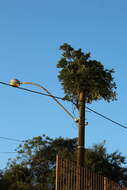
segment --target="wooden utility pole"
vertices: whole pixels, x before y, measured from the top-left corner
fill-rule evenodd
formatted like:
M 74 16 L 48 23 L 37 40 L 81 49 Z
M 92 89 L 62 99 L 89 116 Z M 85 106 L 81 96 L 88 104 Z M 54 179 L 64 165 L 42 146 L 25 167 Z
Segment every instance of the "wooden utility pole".
M 78 136 L 78 143 L 77 158 L 77 165 L 82 166 L 84 166 L 84 150 L 85 146 L 84 148 L 85 142 L 85 93 L 83 92 L 81 92 L 79 98 L 79 118 L 80 116 L 79 121 Z
M 85 157 L 85 94 L 84 92 L 80 92 L 79 99 L 79 120 L 78 137 L 78 142 L 77 159 L 77 183 L 76 190 L 85 190 L 84 187 L 84 170 L 81 168 L 84 167 Z

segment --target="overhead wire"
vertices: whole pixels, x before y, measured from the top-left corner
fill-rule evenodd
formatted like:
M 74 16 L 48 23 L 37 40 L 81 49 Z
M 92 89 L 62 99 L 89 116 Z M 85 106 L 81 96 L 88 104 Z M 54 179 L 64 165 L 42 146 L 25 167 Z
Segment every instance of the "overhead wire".
M 9 141 L 20 142 L 26 142 L 24 140 L 14 139 L 15 138 L 2 137 L 0 135 L 0 139 L 9 140 Z
M 16 154 L 18 152 L 0 152 L 0 154 Z
M 127 129 L 127 126 L 124 125 L 120 123 L 115 121 L 104 115 L 88 107 L 86 107 L 88 110 L 100 116 L 101 117 L 102 117 L 107 120 L 125 129 Z M 65 99 L 57 96 L 54 96 L 44 93 L 33 90 L 27 89 L 28 88 L 16 87 L 14 88 L 18 88 L 18 89 L 34 93 L 42 95 L 51 97 L 56 98 L 62 100 L 63 100 Z M 0 139 L 9 140 L 9 141 L 22 142 L 26 142 L 23 140 L 16 139 L 5 137 L 0 137 Z M 15 154 L 18 152 L 0 152 L 0 154 Z M 9 86 L 13 87 L 9 84 L 4 82 L 0 82 L 0 84 L 7 85 L 5 86 Z
M 14 151 L 14 152 L 9 151 L 7 152 L 0 152 L 0 154 L 19 154 L 19 152 Z M 22 154 L 27 154 L 24 152 L 20 152 L 21 155 Z
M 111 122 L 125 129 L 127 129 L 127 126 L 124 125 L 120 123 L 115 121 L 104 115 L 88 107 L 86 107 L 88 110 L 98 115 Z M 65 100 L 65 99 L 58 96 L 54 96 L 47 94 L 32 90 L 25 88 L 19 87 L 15 87 L 15 88 L 26 91 L 38 94 L 46 96 L 48 96 L 63 100 Z M 10 84 L 3 82 L 0 81 L 0 84 L 7 85 L 7 86 L 11 86 L 12 87 Z
M 57 96 L 54 96 L 46 89 L 40 85 L 39 85 L 35 83 L 31 83 L 31 84 L 35 84 L 34 85 L 44 89 L 46 90 L 48 94 L 43 93 L 36 91 L 25 88 L 19 87 L 14 87 L 15 88 L 16 88 L 27 91 L 42 95 L 49 96 L 53 98 L 55 102 L 56 100 L 57 103 L 57 105 L 58 103 L 60 107 L 74 120 L 75 120 L 74 116 L 60 103 L 57 99 L 62 99 L 63 100 L 65 99 Z M 13 87 L 14 86 L 11 85 L 7 83 L 1 82 L 0 82 L 0 84 L 2 84 Z M 29 82 L 28 84 L 30 84 Z
M 15 88 L 26 91 L 38 94 L 46 96 L 52 97 L 63 100 L 65 99 L 57 96 L 55 96 L 44 93 L 38 91 L 32 90 L 25 88 L 18 86 L 20 87 L 15 87 L 13 88 Z M 4 85 L 14 87 L 12 85 L 9 84 L 4 82 L 0 82 L 0 84 L 3 84 Z
M 102 114 L 88 107 L 86 107 L 87 109 L 100 116 L 107 120 L 108 120 L 115 124 L 120 126 L 121 127 L 125 129 L 127 129 L 127 126 L 124 125 L 117 122 Z

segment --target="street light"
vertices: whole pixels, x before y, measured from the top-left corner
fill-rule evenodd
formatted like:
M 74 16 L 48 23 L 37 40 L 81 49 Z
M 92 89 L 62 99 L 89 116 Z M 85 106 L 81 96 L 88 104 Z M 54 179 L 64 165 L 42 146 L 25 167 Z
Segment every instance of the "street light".
M 18 79 L 13 79 L 11 80 L 10 80 L 9 84 L 14 87 L 19 87 L 21 83 Z
M 53 98 L 55 102 L 57 102 L 58 105 L 70 116 L 73 120 L 74 121 L 77 123 L 78 123 L 79 119 L 74 117 L 61 103 L 57 100 L 58 99 L 54 97 L 49 91 L 50 90 L 48 90 L 43 86 L 33 82 L 21 82 L 21 81 L 17 79 L 13 79 L 11 80 L 10 80 L 9 84 L 14 87 L 18 87 L 23 84 L 30 84 L 40 88 L 44 90 L 49 96 Z

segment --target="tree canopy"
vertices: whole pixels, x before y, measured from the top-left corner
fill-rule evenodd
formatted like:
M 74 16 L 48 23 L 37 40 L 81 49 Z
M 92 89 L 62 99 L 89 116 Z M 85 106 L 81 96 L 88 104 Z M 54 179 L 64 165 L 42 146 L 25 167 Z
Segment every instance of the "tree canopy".
M 18 157 L 11 161 L 9 163 L 5 171 L 0 171 L 0 190 L 20 190 L 22 189 L 27 190 L 31 189 L 32 190 L 53 190 L 55 183 L 55 166 L 56 154 L 60 153 L 59 154 L 63 159 L 76 160 L 77 140 L 76 138 L 70 139 L 71 138 L 65 139 L 61 137 L 54 139 L 48 137 L 48 136 L 43 135 L 26 141 L 25 143 L 20 145 L 17 149 Z M 119 184 L 127 185 L 127 169 L 125 166 L 125 157 L 121 155 L 118 151 L 108 154 L 104 143 L 93 145 L 93 147 L 86 150 L 86 157 L 85 161 L 86 167 L 90 168 L 91 170 L 109 178 Z
M 116 91 L 115 93 L 116 85 L 112 75 L 115 71 L 113 69 L 107 70 L 109 69 L 105 69 L 101 62 L 95 60 L 91 60 L 90 57 L 91 57 L 90 53 L 85 53 L 80 49 L 76 50 L 66 43 L 64 43 L 64 44 L 60 46 L 60 50 L 64 53 L 62 53 L 62 57 L 59 61 L 56 67 L 60 69 L 58 76 L 63 88 L 67 99 L 70 100 L 78 107 L 78 103 L 79 97 L 80 92 L 84 92 L 85 96 L 85 99 L 86 103 L 90 103 L 94 100 L 98 100 L 103 99 L 109 102 L 109 101 L 116 100 Z

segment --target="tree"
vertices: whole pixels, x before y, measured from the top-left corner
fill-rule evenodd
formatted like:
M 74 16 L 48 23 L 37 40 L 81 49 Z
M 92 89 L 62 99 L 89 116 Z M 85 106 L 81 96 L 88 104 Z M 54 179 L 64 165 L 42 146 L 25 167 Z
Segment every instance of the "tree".
M 77 158 L 78 164 L 83 165 L 84 163 L 84 149 L 83 151 L 84 143 L 84 135 L 85 129 L 84 131 L 85 121 L 85 105 L 86 103 L 90 103 L 95 100 L 99 100 L 104 99 L 104 100 L 109 102 L 113 100 L 116 100 L 116 95 L 115 88 L 116 90 L 116 85 L 112 76 L 114 72 L 113 68 L 112 70 L 105 69 L 101 62 L 95 60 L 91 60 L 90 57 L 90 53 L 85 53 L 80 49 L 76 50 L 69 45 L 69 44 L 66 43 L 60 46 L 60 50 L 62 50 L 62 57 L 59 61 L 56 67 L 60 69 L 58 76 L 59 80 L 60 81 L 65 93 L 65 99 L 69 100 L 70 101 L 78 108 L 80 117 L 79 121 L 79 125 L 78 146 L 79 144 L 78 151 L 78 156 Z
M 65 139 L 61 137 L 59 138 L 53 139 L 43 135 L 44 136 L 35 137 L 32 139 L 28 140 L 17 148 L 18 153 L 19 153 L 18 157 L 14 160 L 10 161 L 8 167 L 5 172 L 1 173 L 0 184 L 0 190 L 19 190 L 23 189 L 25 190 L 29 189 L 34 190 L 53 190 L 55 183 L 55 172 L 56 154 L 59 154 L 63 159 L 76 160 L 77 142 L 77 138 L 71 139 Z M 108 154 L 105 147 L 105 143 L 101 143 L 93 146 L 92 148 L 86 149 L 86 165 L 89 169 L 102 175 L 120 184 L 127 185 L 127 168 L 123 166 L 125 166 L 125 157 L 121 155 L 118 151 Z
M 5 180 L 6 187 L 5 190 L 18 190 L 22 189 L 27 190 L 27 189 L 36 190 L 53 190 L 55 187 L 55 170 L 56 154 L 58 154 L 64 159 L 72 159 L 75 151 L 76 149 L 76 144 L 77 140 L 75 139 L 65 139 L 61 137 L 59 138 L 54 139 L 47 137 L 49 136 L 42 135 L 26 141 L 25 143 L 18 146 L 17 151 L 19 155 L 18 156 L 18 157 L 8 163 L 8 166 L 2 178 L 1 179 L 1 183 L 0 189 L 3 190 L 1 186 Z
M 63 51 L 62 57 L 59 61 L 56 67 L 60 69 L 58 76 L 58 77 L 63 87 L 65 94 L 69 100 L 73 102 L 76 106 L 78 109 L 79 107 L 79 97 L 81 92 L 84 92 L 85 100 L 86 103 L 90 103 L 94 100 L 98 100 L 103 99 L 109 102 L 109 101 L 117 99 L 116 98 L 116 91 L 115 93 L 116 85 L 114 81 L 113 83 L 113 79 L 112 75 L 115 71 L 113 69 L 109 70 L 104 68 L 104 66 L 99 61 L 93 60 L 90 59 L 90 53 L 83 53 L 81 49 L 76 50 L 71 47 L 70 45 L 66 43 L 59 47 L 61 48 L 59 49 Z
M 86 161 L 87 167 L 91 169 L 94 172 L 96 172 L 101 175 L 106 177 L 117 183 L 121 185 L 127 186 L 127 169 L 126 167 L 122 167 L 126 164 L 126 159 L 124 156 L 123 157 L 119 151 L 116 151 L 110 154 L 108 153 L 107 152 L 105 145 L 105 141 L 102 143 L 93 145 L 92 149 L 87 149 L 86 154 Z
M 17 164 L 14 162 L 11 163 L 9 168 L 5 170 L 6 171 L 2 173 L 0 181 L 0 189 L 3 190 L 20 190 L 24 189 L 25 190 L 29 190 L 29 189 L 33 190 L 32 187 L 31 183 L 30 185 L 31 176 L 30 178 L 30 173 L 28 168 L 23 166 L 22 164 Z

